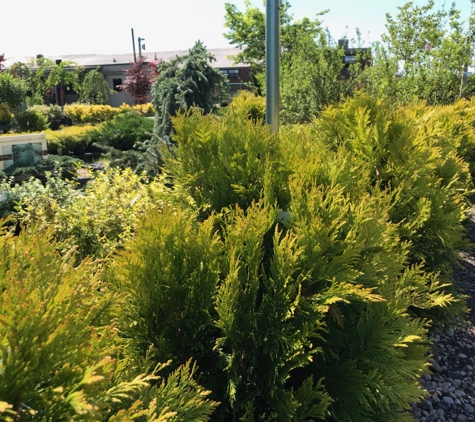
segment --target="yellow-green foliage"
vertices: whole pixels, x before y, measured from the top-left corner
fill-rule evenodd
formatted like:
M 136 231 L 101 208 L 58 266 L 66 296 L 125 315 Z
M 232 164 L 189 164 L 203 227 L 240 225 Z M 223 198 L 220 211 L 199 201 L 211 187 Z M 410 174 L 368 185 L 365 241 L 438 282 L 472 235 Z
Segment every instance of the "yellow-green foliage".
M 126 360 L 119 359 L 127 350 L 122 343 L 116 328 L 110 321 L 110 305 L 115 299 L 107 288 L 100 281 L 97 265 L 87 259 L 75 267 L 73 253 L 58 256 L 55 244 L 51 243 L 51 232 L 39 230 L 33 234 L 25 233 L 18 238 L 6 233 L 0 237 L 1 262 L 0 273 L 0 419 L 5 420 L 98 421 L 104 420 L 127 421 L 143 416 L 150 421 L 205 421 L 217 404 L 206 399 L 208 393 L 193 380 L 196 368 L 188 362 L 164 379 L 153 373 L 141 374 L 129 368 Z
M 138 104 L 131 106 L 125 103 L 124 103 L 120 106 L 120 110 L 123 112 L 128 112 L 132 110 L 139 112 L 139 113 L 148 117 L 153 117 L 155 114 L 155 109 L 152 103 L 140 104 Z
M 459 103 L 450 108 L 425 108 L 422 104 L 401 110 L 389 103 L 362 96 L 323 112 L 312 124 L 282 128 L 280 134 L 271 135 L 267 126 L 249 121 L 247 113 L 229 111 L 221 117 L 192 112 L 174 118 L 176 154 L 166 156 L 161 179 L 146 185 L 129 171 L 107 170 L 82 191 L 65 190 L 52 183 L 38 194 L 24 197 L 21 209 L 13 216 L 35 230 L 35 224 L 52 227 L 52 234 L 62 242 L 54 247 L 64 255 L 75 244 L 79 263 L 84 256 L 109 257 L 104 285 L 92 285 L 108 298 L 112 289 L 118 298 L 108 315 L 117 323 L 116 347 L 127 344 L 123 352 L 131 362 L 109 382 L 127 379 L 131 369 L 170 360 L 174 380 L 198 377 L 220 404 L 211 418 L 216 421 L 238 420 L 279 421 L 329 420 L 343 422 L 391 421 L 400 422 L 412 420 L 405 410 L 426 394 L 417 379 L 427 371 L 428 329 L 431 323 L 447 320 L 465 306 L 448 279 L 451 265 L 457 260 L 457 248 L 464 246 L 462 223 L 472 188 L 466 159 L 472 152 L 472 103 Z M 206 420 L 215 404 L 208 402 L 206 416 L 183 417 L 164 407 L 168 402 L 158 393 L 110 410 L 115 421 L 124 421 L 156 413 L 157 420 Z M 171 380 L 160 385 L 164 390 L 182 394 Z M 190 403 L 200 387 L 193 387 Z
M 46 138 L 49 152 L 54 154 L 57 153 L 60 148 L 64 151 L 71 150 L 80 145 L 87 145 L 90 141 L 88 134 L 93 128 L 93 126 L 89 124 L 85 125 L 77 126 L 65 126 L 58 130 L 53 131 L 49 129 L 44 131 Z
M 411 241 L 411 259 L 415 262 L 424 264 L 430 270 L 450 271 L 451 265 L 459 259 L 457 249 L 464 247 L 462 222 L 467 210 L 467 198 L 472 188 L 468 166 L 459 155 L 459 146 L 463 145 L 463 132 L 460 137 L 452 130 L 452 140 L 443 128 L 442 117 L 435 123 L 428 121 L 424 112 L 402 110 L 382 100 L 374 100 L 364 95 L 342 104 L 337 108 L 331 108 L 323 112 L 321 118 L 314 123 L 314 135 L 335 150 L 343 148 L 359 159 L 368 170 L 367 186 L 385 191 L 393 197 L 390 213 L 391 222 L 399 224 L 401 239 Z
M 424 103 L 414 106 L 410 106 L 399 109 L 402 113 L 417 121 L 421 136 L 425 137 L 432 143 L 438 146 L 442 154 L 448 153 L 453 155 L 454 149 L 459 157 L 463 157 L 469 166 L 473 180 L 475 177 L 475 96 L 470 101 L 466 100 L 459 100 L 455 104 L 443 106 L 437 106 L 427 107 Z
M 75 124 L 80 123 L 98 123 L 112 119 L 114 115 L 134 110 L 147 116 L 152 116 L 155 114 L 155 110 L 151 103 L 139 105 L 130 106 L 124 103 L 119 107 L 113 107 L 109 105 L 94 105 L 78 103 L 64 106 L 64 111 L 67 116 L 72 119 Z
M 189 211 L 171 207 L 149 215 L 125 253 L 115 263 L 116 286 L 128 296 L 118 311 L 120 325 L 141 355 L 153 343 L 158 360 L 170 358 L 178 365 L 193 356 L 199 364 L 202 379 L 221 403 L 214 420 L 250 419 L 271 421 L 280 420 L 299 420 L 300 415 L 323 420 L 330 415 L 338 421 L 405 420 L 402 410 L 425 395 L 416 379 L 426 370 L 427 322 L 409 315 L 409 307 L 428 309 L 448 305 L 454 298 L 444 293 L 437 277 L 425 275 L 420 268 L 404 268 L 408 247 L 399 241 L 397 227 L 387 221 L 388 203 L 384 198 L 368 195 L 355 205 L 341 187 L 310 186 L 309 180 L 296 179 L 290 184 L 291 202 L 287 216 L 276 208 L 252 204 L 244 211 L 238 208 L 199 222 Z
M 156 183 L 145 184 L 138 175 L 133 174 L 131 170 L 122 171 L 114 168 L 110 168 L 100 173 L 81 191 L 65 187 L 67 195 L 54 194 L 54 191 L 60 189 L 54 182 L 50 183 L 51 188 L 34 196 L 25 199 L 14 218 L 23 221 L 29 225 L 52 226 L 55 238 L 60 241 L 64 252 L 75 245 L 78 261 L 87 256 L 103 258 L 107 256 L 123 243 L 127 239 L 131 237 L 138 222 L 142 219 L 145 212 L 157 206 L 156 198 L 162 187 Z
M 240 93 L 233 97 L 231 104 L 229 106 L 230 111 L 241 115 L 255 122 L 259 121 L 264 122 L 265 120 L 265 98 L 256 95 L 243 89 Z
M 92 105 L 76 103 L 64 107 L 64 111 L 67 116 L 72 119 L 75 124 L 80 123 L 99 123 L 104 121 L 109 120 L 116 114 L 120 113 L 122 111 L 118 108 L 114 108 L 109 105 Z
M 141 354 L 153 343 L 159 360 L 171 358 L 177 366 L 192 357 L 197 360 L 205 383 L 221 403 L 214 420 L 278 420 L 327 419 L 348 422 L 410 420 L 403 410 L 426 395 L 417 380 L 426 370 L 428 317 L 449 318 L 465 306 L 449 282 L 433 270 L 447 270 L 456 259 L 456 248 L 463 245 L 462 225 L 470 181 L 466 164 L 457 155 L 457 145 L 450 147 L 423 136 L 422 123 L 388 104 L 362 97 L 325 112 L 312 125 L 283 128 L 280 135 L 270 135 L 268 127 L 254 124 L 239 113 L 226 113 L 220 118 L 192 113 L 174 118 L 176 157 L 167 157 L 163 178 L 171 187 L 168 192 L 170 206 L 148 216 L 125 252 L 115 262 L 116 285 L 127 294 L 126 304 L 121 304 L 119 323 Z M 167 320 L 167 328 L 158 325 L 160 320 Z
M 271 135 L 265 126 L 255 124 L 244 116 L 234 113 L 228 113 L 221 119 L 211 115 L 203 116 L 196 110 L 190 113 L 179 115 L 173 119 L 175 131 L 174 140 L 178 142 L 177 157 L 168 159 L 163 168 L 165 181 L 168 177 L 175 187 L 173 197 L 183 196 L 188 203 L 196 207 L 202 212 L 207 213 L 211 210 L 218 211 L 237 204 L 244 209 L 266 192 L 266 199 L 272 203 L 276 200 L 282 206 L 286 206 L 286 183 L 287 173 L 283 165 L 283 157 L 278 137 Z

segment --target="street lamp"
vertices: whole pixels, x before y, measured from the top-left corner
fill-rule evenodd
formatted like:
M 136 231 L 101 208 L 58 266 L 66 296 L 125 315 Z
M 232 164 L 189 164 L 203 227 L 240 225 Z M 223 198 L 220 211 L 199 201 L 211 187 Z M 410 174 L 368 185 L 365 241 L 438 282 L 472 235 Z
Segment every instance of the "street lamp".
M 142 45 L 141 42 L 145 40 L 145 38 L 138 37 L 139 54 L 139 57 L 142 58 L 141 49 L 145 50 L 145 44 Z

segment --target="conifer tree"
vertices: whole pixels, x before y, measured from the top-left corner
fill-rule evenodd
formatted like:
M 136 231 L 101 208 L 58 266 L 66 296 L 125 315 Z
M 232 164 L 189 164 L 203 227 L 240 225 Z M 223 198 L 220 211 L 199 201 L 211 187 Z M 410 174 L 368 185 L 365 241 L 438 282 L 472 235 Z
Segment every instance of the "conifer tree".
M 157 68 L 159 75 L 152 88 L 152 102 L 157 110 L 155 121 L 155 134 L 160 138 L 166 138 L 171 134 L 172 128 L 170 117 L 174 116 L 178 110 L 193 106 L 201 109 L 206 114 L 213 110 L 227 92 L 226 77 L 218 70 L 211 66 L 211 62 L 215 60 L 214 56 L 207 52 L 206 48 L 201 41 L 197 41 L 193 47 L 189 50 L 189 54 L 184 56 L 178 56 L 169 62 L 161 62 Z

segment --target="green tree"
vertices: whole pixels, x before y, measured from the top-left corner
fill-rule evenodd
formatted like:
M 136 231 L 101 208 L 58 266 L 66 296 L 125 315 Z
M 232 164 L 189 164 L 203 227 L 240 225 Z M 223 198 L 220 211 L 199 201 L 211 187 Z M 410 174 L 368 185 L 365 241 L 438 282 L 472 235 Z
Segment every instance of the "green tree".
M 289 13 L 290 3 L 282 0 L 281 5 L 281 116 L 283 123 L 295 123 L 308 121 L 324 109 L 327 105 L 337 102 L 351 91 L 351 84 L 342 77 L 342 70 L 344 66 L 343 49 L 339 48 L 328 32 L 323 29 L 320 20 L 306 18 L 292 23 L 292 17 Z M 250 1 L 246 1 L 244 12 L 239 11 L 234 4 L 226 3 L 225 24 L 229 31 L 224 35 L 231 43 L 244 48 L 236 57 L 237 61 L 251 64 L 254 71 L 254 84 L 258 93 L 265 95 L 265 14 L 258 8 L 251 5 Z M 317 14 L 319 16 L 327 13 L 324 11 Z
M 13 111 L 15 114 L 19 112 L 23 104 L 25 104 L 28 87 L 24 80 L 16 78 L 12 75 L 6 72 L 0 72 L 0 103 L 6 103 L 11 111 Z
M 265 14 L 258 8 L 252 5 L 250 0 L 245 0 L 245 12 L 239 11 L 236 6 L 230 3 L 225 3 L 225 26 L 229 31 L 223 35 L 234 45 L 244 48 L 236 57 L 236 61 L 250 64 L 257 71 L 262 71 L 265 66 Z M 287 0 L 281 0 L 280 9 L 281 41 L 281 46 L 284 51 L 292 50 L 296 41 L 302 33 L 308 34 L 313 38 L 317 37 L 322 31 L 321 25 L 321 21 L 317 19 L 312 20 L 305 18 L 300 21 L 292 22 L 292 16 L 289 12 L 290 4 Z M 326 10 L 317 14 L 317 16 L 325 14 Z
M 420 99 L 426 100 L 430 104 L 446 104 L 451 103 L 464 95 L 463 72 L 473 63 L 474 53 L 473 47 L 475 39 L 475 15 L 473 11 L 465 25 L 454 5 L 448 9 L 434 10 L 434 0 L 430 0 L 426 5 L 417 6 L 410 2 L 399 8 L 399 12 L 395 18 L 387 14 L 387 33 L 382 36 L 382 43 L 375 48 L 374 66 L 365 73 L 365 86 L 374 93 L 392 96 L 403 102 Z
M 90 71 L 85 74 L 83 82 L 80 88 L 80 95 L 79 97 L 80 101 L 87 102 L 94 104 L 104 104 L 108 103 L 109 95 L 116 92 L 110 88 L 106 80 L 102 74 L 98 69 L 95 69 Z
M 43 104 L 46 96 L 50 91 L 59 85 L 63 85 L 66 88 L 72 88 L 80 92 L 80 75 L 83 69 L 73 61 L 62 61 L 58 63 L 54 60 L 42 57 L 40 57 L 28 63 L 16 62 L 7 70 L 13 75 L 22 79 L 26 82 L 28 89 L 28 96 L 27 103 L 29 106 L 37 104 Z
M 328 34 L 321 33 L 316 40 L 309 34 L 302 34 L 297 38 L 291 51 L 283 53 L 281 59 L 281 118 L 283 123 L 298 123 L 307 122 L 317 115 L 328 105 L 339 101 L 344 94 L 348 84 L 342 76 L 342 70 L 344 65 L 343 50 L 335 46 Z M 262 81 L 265 76 L 261 73 Z
M 172 128 L 170 117 L 175 115 L 178 110 L 193 106 L 199 107 L 206 114 L 212 111 L 227 91 L 226 77 L 218 70 L 211 67 L 211 62 L 215 60 L 214 56 L 206 51 L 206 46 L 199 40 L 189 51 L 188 55 L 176 57 L 169 62 L 160 62 L 157 68 L 159 75 L 152 87 L 152 102 L 156 109 L 155 126 L 155 134 L 160 138 L 165 138 L 170 135 Z

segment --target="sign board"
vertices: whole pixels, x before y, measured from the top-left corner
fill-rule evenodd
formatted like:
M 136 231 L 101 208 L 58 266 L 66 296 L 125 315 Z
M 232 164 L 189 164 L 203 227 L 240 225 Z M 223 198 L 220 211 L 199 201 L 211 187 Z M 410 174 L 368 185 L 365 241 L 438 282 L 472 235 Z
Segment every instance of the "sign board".
M 10 166 L 15 165 L 15 167 L 28 167 L 33 166 L 38 162 L 47 157 L 48 154 L 47 149 L 46 137 L 44 133 L 33 134 L 6 136 L 0 136 L 0 170 L 8 169 Z

